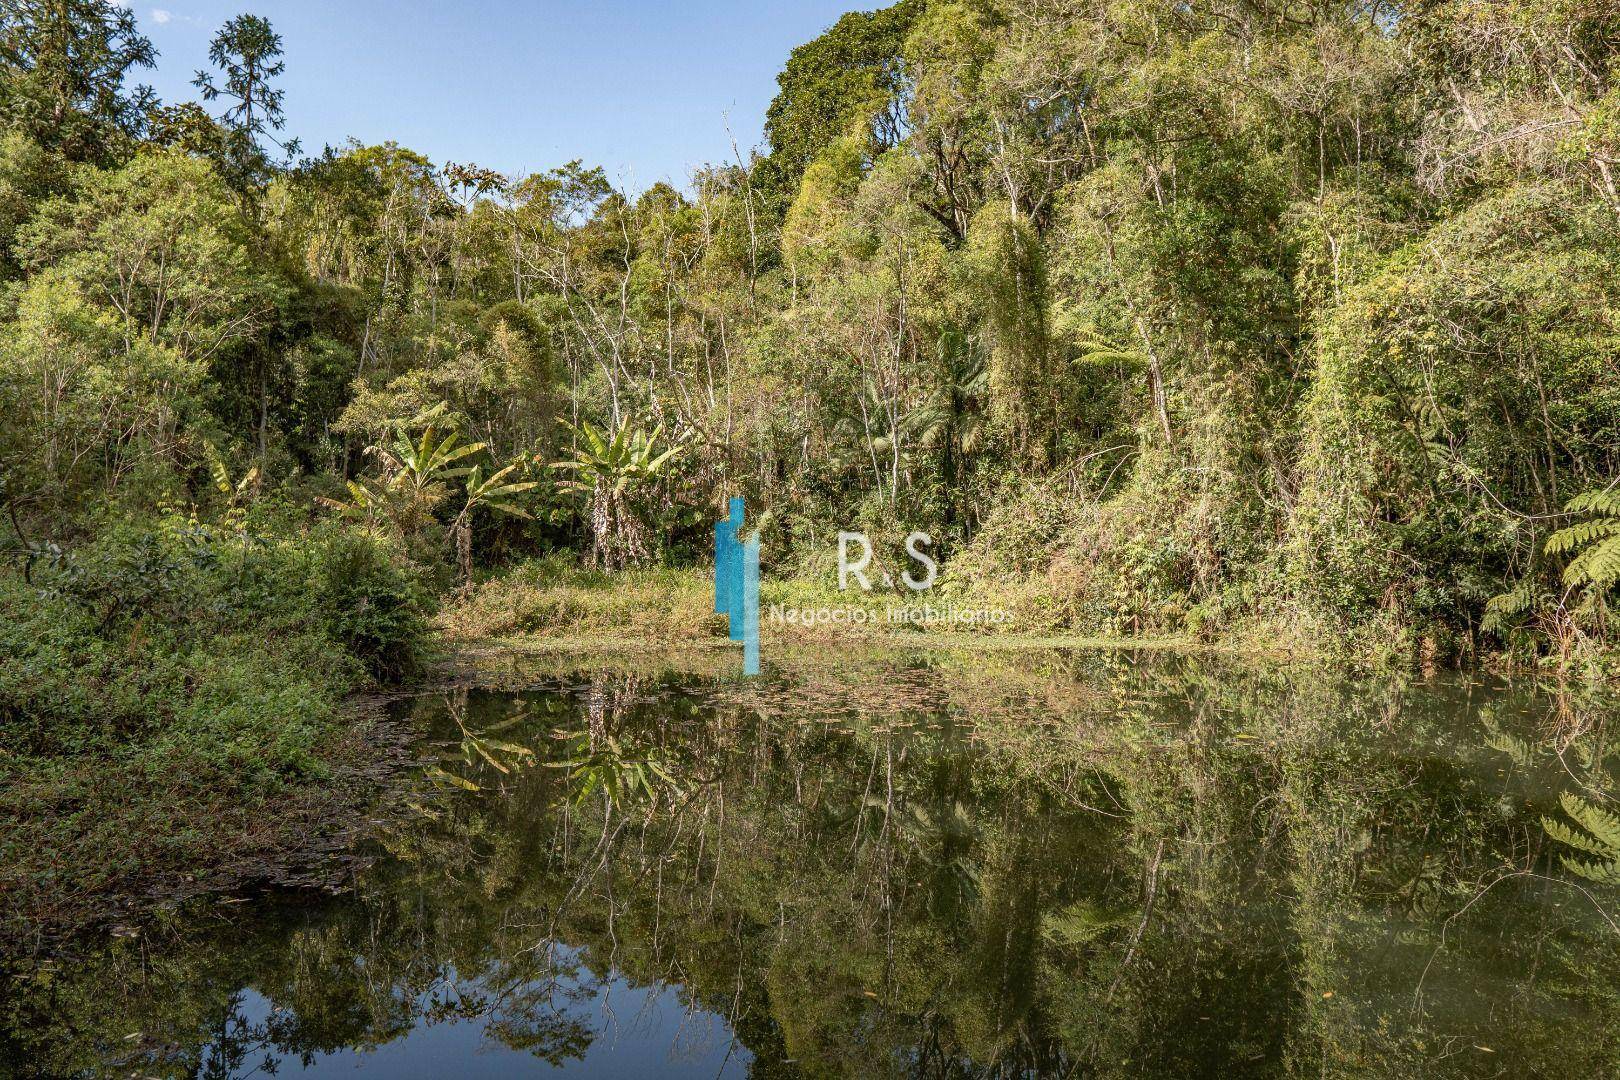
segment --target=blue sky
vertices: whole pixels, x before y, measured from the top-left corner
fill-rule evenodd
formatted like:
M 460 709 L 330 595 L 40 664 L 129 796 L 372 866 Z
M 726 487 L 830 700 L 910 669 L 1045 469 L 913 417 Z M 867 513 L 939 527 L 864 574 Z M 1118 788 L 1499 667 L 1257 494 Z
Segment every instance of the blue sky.
M 691 166 L 732 157 L 727 123 L 744 151 L 761 140 L 764 111 L 776 89 L 775 78 L 792 47 L 814 37 L 862 0 L 802 0 L 755 4 L 737 0 L 689 0 L 685 2 L 452 2 L 353 0 L 125 0 L 160 53 L 157 70 L 139 75 L 166 101 L 194 100 L 194 70 L 207 67 L 208 41 L 225 20 L 244 11 L 268 17 L 284 39 L 287 134 L 302 138 L 307 153 L 352 136 L 369 143 L 393 139 L 440 162 L 472 162 L 512 174 L 543 170 L 575 158 L 604 167 L 615 181 L 637 191 L 665 178 L 683 187 Z

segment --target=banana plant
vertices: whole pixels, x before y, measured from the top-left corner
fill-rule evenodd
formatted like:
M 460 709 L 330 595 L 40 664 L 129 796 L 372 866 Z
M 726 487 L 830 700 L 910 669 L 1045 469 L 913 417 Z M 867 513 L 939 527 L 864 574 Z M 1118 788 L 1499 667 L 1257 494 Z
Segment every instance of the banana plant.
M 374 524 L 379 517 L 386 517 L 402 536 L 413 536 L 430 524 L 435 510 L 449 494 L 448 481 L 469 475 L 472 466 L 457 464 L 487 449 L 485 443 L 462 443 L 454 430 L 440 437 L 437 428 L 430 424 L 416 441 L 399 428 L 392 446 L 374 445 L 366 449 L 382 466 L 382 477 L 369 481 L 347 481 L 350 501 L 321 498 L 321 502 L 352 519 Z
M 514 462 L 486 476 L 483 466 L 466 460 L 487 451 L 485 442 L 462 443 L 454 430 L 440 437 L 436 426 L 431 424 L 414 441 L 397 425 L 393 446 L 376 445 L 367 449 L 383 465 L 380 479 L 347 481 L 349 500 L 322 498 L 318 501 L 370 527 L 385 517 L 403 537 L 414 536 L 432 522 L 435 511 L 450 493 L 449 481 L 465 477 L 463 502 L 446 530 L 455 551 L 463 587 L 471 584 L 473 525 L 474 513 L 481 507 L 515 517 L 532 517 L 512 500 L 538 485 L 530 481 L 513 481 L 512 476 L 523 462 Z
M 211 441 L 203 440 L 202 444 L 213 485 L 225 501 L 225 508 L 219 523 L 241 539 L 241 567 L 244 572 L 250 543 L 258 542 L 247 533 L 247 502 L 256 489 L 261 470 L 256 464 L 248 468 L 240 478 L 233 478 L 221 454 Z
M 480 792 L 483 787 L 466 774 L 486 765 L 505 777 L 536 763 L 534 750 L 522 744 L 498 740 L 492 737 L 518 725 L 527 719 L 521 706 L 504 720 L 475 731 L 469 728 L 465 719 L 465 706 L 446 696 L 445 703 L 449 714 L 459 730 L 461 737 L 455 749 L 446 751 L 437 763 L 429 763 L 424 770 L 425 775 L 438 789 Z
M 225 498 L 227 507 L 227 519 L 233 524 L 239 524 L 243 505 L 256 486 L 260 473 L 259 465 L 252 465 L 239 479 L 233 479 L 222 456 L 212 442 L 204 440 L 202 445 L 209 467 L 211 479 L 217 491 Z
M 398 433 L 393 447 L 374 446 L 370 449 L 383 463 L 391 478 L 416 487 L 424 487 L 440 480 L 467 474 L 467 467 L 452 467 L 455 462 L 486 449 L 485 443 L 458 444 L 459 434 L 452 430 L 436 441 L 436 427 L 428 426 L 414 444 L 402 431 Z
M 564 423 L 577 439 L 572 458 L 551 463 L 549 467 L 558 470 L 572 470 L 579 475 L 560 482 L 560 488 L 591 495 L 603 481 L 610 484 L 614 494 L 622 494 L 627 487 L 640 480 L 656 478 L 665 464 L 677 457 L 684 448 L 679 443 L 657 453 L 657 443 L 664 431 L 661 424 L 650 433 L 623 424 L 610 438 L 586 420 L 577 426 Z
M 532 519 L 532 515 L 511 501 L 512 497 L 537 487 L 537 483 L 528 481 L 510 482 L 506 480 L 521 464 L 515 461 L 484 478 L 480 465 L 473 465 L 467 473 L 464 504 L 451 525 L 450 532 L 455 545 L 464 588 L 472 583 L 472 520 L 474 511 L 480 507 L 523 519 Z
M 347 501 L 316 495 L 317 502 L 337 511 L 342 516 L 350 520 L 360 522 L 368 529 L 375 528 L 380 516 L 387 515 L 387 499 L 385 494 L 361 481 L 351 479 L 345 482 L 350 497 Z
M 679 442 L 659 450 L 664 427 L 660 424 L 649 433 L 625 422 L 610 437 L 587 421 L 577 426 L 564 423 L 574 436 L 573 457 L 549 463 L 549 469 L 572 474 L 559 481 L 559 489 L 587 497 L 593 536 L 592 563 L 614 571 L 648 559 L 647 528 L 635 500 L 639 488 L 659 478 L 685 449 Z

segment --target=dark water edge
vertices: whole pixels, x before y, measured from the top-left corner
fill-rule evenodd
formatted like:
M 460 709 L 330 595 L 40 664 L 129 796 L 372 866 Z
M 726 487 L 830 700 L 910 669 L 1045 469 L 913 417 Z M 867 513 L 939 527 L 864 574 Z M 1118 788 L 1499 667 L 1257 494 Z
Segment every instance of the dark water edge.
M 1160 653 L 1034 651 L 1001 654 L 803 653 L 769 659 L 764 680 L 740 681 L 722 657 L 666 665 L 642 655 L 515 660 L 462 685 L 399 706 L 425 732 L 422 781 L 365 847 L 368 864 L 339 896 L 287 891 L 193 910 L 18 972 L 0 1013 L 0 1054 L 18 1076 L 510 1076 L 561 1072 L 579 1076 L 1607 1076 L 1620 1074 L 1620 892 L 1605 875 L 1620 864 L 1620 820 L 1604 817 L 1614 786 L 1607 692 L 1453 677 L 1406 683 Z

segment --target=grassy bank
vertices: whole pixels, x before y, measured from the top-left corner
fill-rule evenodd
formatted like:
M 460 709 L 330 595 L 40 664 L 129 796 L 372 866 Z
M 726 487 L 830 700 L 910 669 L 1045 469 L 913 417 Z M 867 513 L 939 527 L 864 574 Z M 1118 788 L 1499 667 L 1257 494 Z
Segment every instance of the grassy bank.
M 1295 630 L 1237 626 L 1222 635 L 1118 623 L 1081 624 L 1066 613 L 1037 580 L 991 587 L 948 583 L 928 594 L 840 591 L 822 577 L 769 577 L 761 584 L 761 637 L 765 642 L 966 647 L 977 649 L 1075 647 L 1122 647 L 1234 652 L 1277 657 L 1317 657 L 1326 651 L 1320 639 Z M 501 649 L 612 650 L 677 647 L 722 647 L 727 641 L 727 619 L 712 612 L 713 578 L 706 569 L 651 568 L 608 574 L 582 569 L 563 559 L 539 559 L 485 581 L 440 612 L 435 623 L 450 646 L 463 650 L 494 646 Z M 807 612 L 863 610 L 865 619 L 807 617 Z M 1362 658 L 1382 665 L 1396 658 L 1367 650 Z M 1000 612 L 998 621 L 960 613 Z M 938 616 L 931 621 L 921 615 L 927 605 Z
M 424 639 L 426 598 L 412 576 L 385 548 L 361 534 L 333 529 L 279 539 L 250 539 L 169 522 L 116 528 L 69 555 L 54 554 L 0 580 L 0 811 L 0 936 L 26 949 L 65 932 L 197 892 L 306 871 L 296 863 L 340 833 L 366 803 L 389 755 L 380 710 L 363 706 L 357 694 L 416 669 Z

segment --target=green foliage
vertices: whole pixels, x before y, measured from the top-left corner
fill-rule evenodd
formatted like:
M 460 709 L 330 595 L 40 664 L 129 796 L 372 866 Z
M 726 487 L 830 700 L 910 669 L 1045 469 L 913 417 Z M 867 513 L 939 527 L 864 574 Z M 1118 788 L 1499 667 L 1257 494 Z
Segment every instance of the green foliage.
M 231 103 L 219 119 L 227 134 L 218 166 L 237 190 L 250 193 L 263 188 L 272 174 L 270 159 L 260 141 L 286 126 L 282 106 L 285 91 L 270 84 L 285 71 L 281 38 L 265 18 L 247 13 L 228 20 L 210 43 L 209 58 L 222 74 L 222 81 L 200 70 L 193 81 L 207 103 L 223 99 Z M 290 161 L 300 151 L 297 138 L 278 145 Z
M 557 732 L 554 737 L 565 742 L 564 759 L 546 762 L 547 766 L 567 771 L 567 799 L 576 807 L 583 805 L 596 793 L 602 793 L 610 811 L 657 801 L 662 797 L 672 802 L 680 797 L 681 785 L 665 764 L 647 750 L 625 745 L 621 739 L 611 734 L 598 734 L 585 730 Z
M 904 84 L 899 55 L 904 36 L 923 5 L 915 0 L 905 0 L 876 12 L 848 12 L 820 37 L 793 50 L 778 78 L 779 91 L 766 111 L 765 132 L 772 151 L 766 163 L 766 182 L 781 194 L 783 206 L 791 202 L 802 175 L 827 144 L 846 133 L 854 120 L 864 127 L 881 143 L 898 142 L 902 120 L 898 102 Z
M 981 291 L 990 345 L 989 388 L 1003 430 L 1008 432 L 1022 455 L 1041 463 L 1052 460 L 1067 409 L 1062 403 L 1071 399 L 1075 391 L 1050 368 L 1046 305 L 1048 293 L 1042 246 L 1031 223 L 1018 218 L 1012 205 L 990 202 L 975 216 L 968 236 L 968 266 Z
M 1041 935 L 1053 947 L 1059 949 L 1077 949 L 1091 944 L 1124 924 L 1128 915 L 1120 911 L 1107 909 L 1091 902 L 1080 901 L 1066 907 L 1043 914 L 1041 922 Z
M 504 776 L 509 776 L 535 763 L 535 754 L 529 747 L 492 737 L 522 724 L 525 718 L 522 708 L 514 710 L 514 714 L 494 723 L 482 726 L 476 730 L 469 729 L 463 716 L 464 710 L 447 701 L 451 716 L 460 734 L 460 739 L 453 749 L 448 749 L 439 763 L 429 765 L 423 770 L 428 779 L 438 788 L 475 792 L 481 790 L 477 783 L 466 776 L 466 772 L 482 763 Z
M 585 161 L 525 176 L 431 159 L 394 143 L 334 147 L 296 165 L 282 126 L 283 42 L 266 19 L 243 14 L 220 28 L 198 84 L 209 106 L 159 103 L 124 80 L 153 59 L 128 14 L 103 4 L 15 2 L 0 9 L 0 409 L 0 467 L 20 549 L 93 536 L 109 517 L 195 503 L 234 529 L 272 492 L 318 498 L 469 587 L 482 566 L 570 551 L 610 571 L 706 553 L 713 493 L 736 490 L 771 513 L 781 565 L 822 565 L 836 527 L 933 534 L 960 587 L 1007 589 L 1039 623 L 1085 632 L 1267 632 L 1338 646 L 1461 652 L 1485 643 L 1567 660 L 1576 641 L 1608 647 L 1604 594 L 1620 572 L 1607 510 L 1547 537 L 1570 493 L 1597 488 L 1620 467 L 1620 341 L 1613 332 L 1615 224 L 1612 16 L 1567 5 L 1420 5 L 1396 19 L 1367 5 L 1232 13 L 1211 4 L 1060 5 L 1035 17 L 1010 0 L 914 3 L 847 15 L 787 57 L 766 121 L 767 148 L 632 195 Z M 1542 560 L 1567 554 L 1573 604 L 1564 602 Z
M 168 520 L 110 527 L 95 541 L 35 558 L 27 576 L 0 569 L 0 760 L 0 825 L 10 890 L 43 871 L 57 880 L 34 919 L 79 919 L 102 890 L 165 888 L 276 854 L 337 822 L 301 821 L 299 808 L 325 803 L 333 815 L 341 798 L 329 790 L 337 762 L 353 767 L 359 723 L 344 699 L 378 680 L 394 680 L 419 668 L 425 647 L 427 598 L 414 572 L 374 539 L 332 527 L 281 539 Z M 36 879 L 24 895 L 40 900 Z M 8 902 L 5 920 L 19 915 Z
M 399 428 L 392 448 L 378 444 L 367 449 L 383 466 L 382 489 L 387 495 L 386 504 L 397 528 L 408 536 L 420 531 L 430 521 L 432 511 L 446 495 L 446 480 L 471 475 L 472 466 L 455 463 L 485 451 L 483 443 L 459 443 L 460 435 L 452 430 L 439 437 L 437 429 L 430 423 L 415 441 Z
M 1620 502 L 1608 488 L 1577 495 L 1565 504 L 1566 515 L 1586 515 L 1586 519 L 1556 530 L 1546 537 L 1531 568 L 1512 587 L 1487 601 L 1480 629 L 1533 654 L 1540 645 L 1551 644 L 1558 651 L 1548 659 L 1567 666 L 1577 661 L 1588 668 L 1601 668 L 1601 643 L 1608 634 L 1607 596 L 1620 576 Z M 1559 561 L 1565 562 L 1556 587 L 1550 573 Z
M 448 495 L 450 480 L 471 475 L 473 466 L 455 464 L 487 449 L 483 443 L 461 443 L 459 433 L 450 430 L 441 437 L 431 420 L 415 440 L 408 435 L 403 424 L 396 424 L 392 447 L 379 444 L 366 448 L 379 462 L 383 475 L 372 481 L 346 483 L 352 499 L 348 502 L 323 497 L 318 500 L 352 519 L 371 521 L 381 512 L 399 534 L 409 540 L 432 524 L 434 512 Z M 443 412 L 442 404 L 435 412 Z
M 374 679 L 392 681 L 415 674 L 422 664 L 427 638 L 426 616 L 432 604 L 415 572 L 402 564 L 398 555 L 376 539 L 339 528 L 327 532 L 315 549 L 308 569 L 312 572 L 307 587 L 316 622 L 328 639 L 359 660 Z
M 1581 877 L 1604 885 L 1620 885 L 1620 816 L 1573 793 L 1565 792 L 1559 799 L 1565 814 L 1580 828 L 1575 828 L 1558 819 L 1547 817 L 1542 818 L 1543 828 L 1551 838 L 1589 857 L 1559 856 L 1566 869 Z
M 394 447 L 375 446 L 367 448 L 382 464 L 382 476 L 372 481 L 346 481 L 350 497 L 347 501 L 322 496 L 317 499 L 349 519 L 364 522 L 369 528 L 386 519 L 395 534 L 408 543 L 417 540 L 435 520 L 435 513 L 451 492 L 450 480 L 465 477 L 464 499 L 446 528 L 455 547 L 464 586 L 472 581 L 473 516 L 480 508 L 527 520 L 531 515 L 512 500 L 539 485 L 535 482 L 510 479 L 523 463 L 516 461 L 485 476 L 482 464 L 456 464 L 487 452 L 485 443 L 461 443 L 459 434 L 452 431 L 440 438 L 433 421 L 446 410 L 443 402 L 425 414 L 429 422 L 418 439 L 409 438 L 402 423 L 396 423 Z
M 117 158 L 141 130 L 145 111 L 155 100 L 149 87 L 127 84 L 126 79 L 140 69 L 153 67 L 158 53 L 149 40 L 138 32 L 135 9 L 101 0 L 6 0 L 0 7 L 0 123 L 70 160 L 106 163 Z
M 532 515 L 512 501 L 517 496 L 538 486 L 535 481 L 515 481 L 508 478 L 523 464 L 515 462 L 497 470 L 485 478 L 479 465 L 473 466 L 467 476 L 464 502 L 450 528 L 454 537 L 464 587 L 471 584 L 473 572 L 472 557 L 472 525 L 474 512 L 482 508 L 515 518 L 530 519 Z
M 1559 490 L 1590 486 L 1610 470 L 1610 433 L 1620 419 L 1611 357 L 1620 345 L 1596 313 L 1613 291 L 1603 252 L 1610 226 L 1605 212 L 1553 186 L 1511 188 L 1435 226 L 1426 239 L 1395 254 L 1380 273 L 1353 287 L 1320 331 L 1318 377 L 1306 404 L 1304 479 L 1294 526 L 1304 592 L 1345 614 L 1385 607 L 1407 621 L 1432 625 L 1474 610 L 1491 615 L 1493 631 L 1513 606 L 1522 611 L 1535 595 L 1508 588 L 1538 554 L 1538 523 L 1557 514 Z M 1509 595 L 1485 613 L 1486 600 Z
M 65 162 L 51 154 L 19 130 L 0 130 L 0 282 L 14 280 L 21 272 L 14 249 L 19 230 L 25 224 L 37 205 L 53 194 L 58 194 L 65 183 L 69 168 Z
M 609 435 L 585 420 L 578 427 L 568 426 L 576 441 L 570 458 L 549 463 L 551 469 L 571 474 L 559 482 L 559 489 L 586 497 L 593 536 L 592 562 L 608 569 L 619 569 L 645 561 L 651 554 L 643 490 L 659 481 L 685 448 L 678 442 L 660 450 L 662 424 L 649 431 L 623 423 Z
M 1570 500 L 1564 508 L 1569 513 L 1590 515 L 1587 520 L 1558 530 L 1547 538 L 1542 550 L 1549 555 L 1574 554 L 1563 570 L 1564 582 L 1571 587 L 1602 594 L 1620 580 L 1620 497 L 1611 489 L 1584 493 Z
M 663 433 L 662 424 L 650 432 L 625 424 L 609 436 L 586 421 L 570 429 L 579 441 L 572 458 L 551 463 L 550 468 L 576 473 L 559 483 L 566 490 L 589 495 L 605 485 L 614 496 L 621 495 L 632 485 L 656 480 L 664 465 L 677 456 L 683 448 L 678 444 L 659 451 L 657 444 Z

